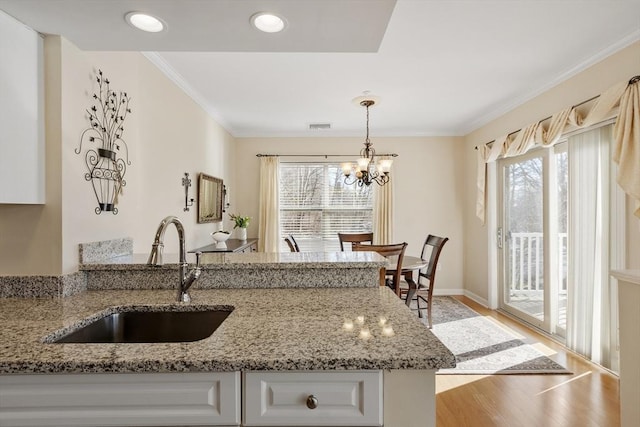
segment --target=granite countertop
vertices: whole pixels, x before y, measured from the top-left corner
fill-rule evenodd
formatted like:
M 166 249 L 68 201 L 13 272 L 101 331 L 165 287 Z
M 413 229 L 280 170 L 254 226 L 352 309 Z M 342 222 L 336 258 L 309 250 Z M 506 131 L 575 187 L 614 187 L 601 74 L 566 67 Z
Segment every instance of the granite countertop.
M 318 269 L 380 268 L 386 266 L 385 258 L 374 252 L 294 252 L 274 253 L 252 252 L 254 253 L 203 253 L 201 259 L 202 269 L 240 269 L 244 268 L 257 269 L 297 269 L 301 268 Z M 109 270 L 155 270 L 159 268 L 170 269 L 178 269 L 178 254 L 163 254 L 164 266 L 147 266 L 148 254 L 133 254 L 120 256 L 98 261 L 82 263 L 79 270 L 86 271 Z M 186 260 L 190 263 L 195 263 L 195 254 L 188 252 Z
M 234 311 L 210 337 L 200 341 L 185 343 L 134 344 L 50 344 L 42 341 L 63 328 L 69 330 L 84 319 L 117 306 L 169 307 L 174 304 L 175 290 L 88 291 L 63 299 L 0 299 L 0 373 L 49 373 L 182 372 L 264 370 L 428 369 L 449 368 L 456 366 L 454 356 L 419 320 L 389 288 L 315 289 L 237 289 L 193 290 L 191 305 L 234 306 Z M 370 338 L 361 338 L 357 316 L 364 316 L 364 324 L 370 331 Z M 383 335 L 379 320 L 383 315 L 394 332 L 392 336 Z M 353 330 L 345 329 L 345 322 L 353 322 Z

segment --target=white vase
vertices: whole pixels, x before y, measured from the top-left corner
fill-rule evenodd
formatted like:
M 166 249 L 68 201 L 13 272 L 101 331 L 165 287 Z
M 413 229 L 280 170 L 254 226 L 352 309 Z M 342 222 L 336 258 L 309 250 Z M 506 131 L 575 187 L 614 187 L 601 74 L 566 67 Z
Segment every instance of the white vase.
M 241 227 L 236 230 L 238 230 L 237 233 L 238 239 L 243 241 L 247 240 L 247 228 L 243 228 Z

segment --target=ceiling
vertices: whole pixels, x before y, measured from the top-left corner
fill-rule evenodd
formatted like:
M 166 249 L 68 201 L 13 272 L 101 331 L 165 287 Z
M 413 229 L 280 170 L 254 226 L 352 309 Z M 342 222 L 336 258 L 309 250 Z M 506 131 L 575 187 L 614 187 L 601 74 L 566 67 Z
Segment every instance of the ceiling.
M 235 137 L 338 136 L 364 136 L 365 111 L 350 101 L 368 91 L 381 99 L 371 110 L 371 136 L 397 136 L 464 135 L 624 47 L 640 39 L 640 0 L 297 0 L 0 0 L 0 9 L 41 33 L 61 34 L 83 50 L 141 50 Z M 169 29 L 159 34 L 147 34 L 131 28 L 122 17 L 133 10 L 151 13 L 163 19 Z M 274 11 L 287 18 L 287 28 L 280 34 L 262 34 L 249 25 L 249 16 L 260 11 Z M 308 130 L 311 123 L 331 123 L 331 130 Z

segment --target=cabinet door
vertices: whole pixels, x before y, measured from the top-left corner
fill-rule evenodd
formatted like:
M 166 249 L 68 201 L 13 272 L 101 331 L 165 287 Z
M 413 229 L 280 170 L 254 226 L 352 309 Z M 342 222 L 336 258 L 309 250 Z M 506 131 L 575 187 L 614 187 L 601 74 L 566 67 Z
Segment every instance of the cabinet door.
M 0 425 L 23 426 L 137 426 L 240 425 L 240 372 L 223 373 L 115 374 L 0 375 Z
M 44 133 L 44 66 L 43 41 L 39 34 L 0 10 L 0 53 L 2 54 L 0 70 L 0 204 L 45 204 L 45 156 Z
M 382 426 L 382 371 L 362 371 L 326 372 L 247 372 L 244 376 L 244 426 Z

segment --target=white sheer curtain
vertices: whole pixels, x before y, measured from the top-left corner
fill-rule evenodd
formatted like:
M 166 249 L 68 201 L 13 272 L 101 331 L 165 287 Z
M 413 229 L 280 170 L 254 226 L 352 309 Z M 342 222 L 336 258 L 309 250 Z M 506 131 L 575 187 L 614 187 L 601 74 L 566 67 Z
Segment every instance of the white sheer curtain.
M 280 247 L 279 208 L 279 158 L 274 156 L 269 156 L 260 158 L 260 185 L 259 208 L 259 240 L 258 244 L 260 252 L 278 252 Z
M 566 341 L 567 346 L 577 352 L 606 367 L 611 367 L 610 349 L 611 343 L 609 257 L 609 202 L 610 185 L 609 180 L 611 159 L 610 155 L 611 125 L 569 137 L 568 143 L 569 159 L 569 222 L 568 278 L 567 336 Z
M 379 186 L 375 184 L 374 192 L 373 211 L 373 230 L 374 237 L 373 244 L 389 244 L 393 243 L 393 213 L 394 207 L 393 186 L 394 180 L 391 175 L 389 182 L 383 186 Z

